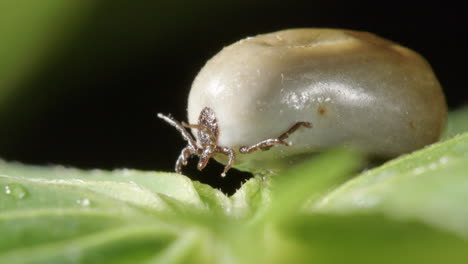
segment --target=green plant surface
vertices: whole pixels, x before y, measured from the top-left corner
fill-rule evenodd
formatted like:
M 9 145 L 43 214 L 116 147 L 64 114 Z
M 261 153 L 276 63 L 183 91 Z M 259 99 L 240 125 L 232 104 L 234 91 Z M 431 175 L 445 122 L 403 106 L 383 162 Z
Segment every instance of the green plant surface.
M 217 190 L 178 174 L 163 172 L 146 172 L 126 169 L 113 171 L 95 170 L 86 171 L 60 166 L 32 166 L 0 161 L 0 263 L 345 263 L 468 263 L 468 257 L 468 176 L 468 133 L 463 133 L 463 126 L 453 126 L 453 137 L 410 154 L 405 155 L 355 176 L 363 161 L 361 155 L 340 149 L 322 154 L 279 175 L 254 177 L 248 181 L 230 198 Z M 461 125 L 468 116 L 461 111 L 455 112 L 456 119 Z
M 468 132 L 442 143 L 430 146 L 425 149 L 389 162 L 377 168 L 364 173 L 344 184 L 322 199 L 320 203 L 314 204 L 316 210 L 329 212 L 333 211 L 338 213 L 364 211 L 381 212 L 393 218 L 402 219 L 417 219 L 464 236 L 468 238 L 468 208 L 465 203 L 468 199 Z

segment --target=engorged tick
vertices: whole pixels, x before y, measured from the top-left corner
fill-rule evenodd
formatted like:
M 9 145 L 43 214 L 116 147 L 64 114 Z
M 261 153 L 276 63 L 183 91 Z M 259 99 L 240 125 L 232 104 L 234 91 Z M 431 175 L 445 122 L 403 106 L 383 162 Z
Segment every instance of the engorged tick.
M 201 112 L 198 119 L 198 124 L 188 124 L 184 122 L 179 122 L 169 115 L 168 116 L 158 113 L 158 117 L 165 121 L 176 128 L 187 142 L 187 146 L 183 149 L 176 162 L 175 171 L 180 174 L 183 166 L 187 165 L 188 158 L 193 155 L 199 156 L 199 161 L 197 166 L 198 170 L 202 170 L 207 164 L 211 157 L 215 154 L 219 153 L 228 156 L 229 160 L 221 176 L 224 177 L 229 170 L 234 165 L 236 158 L 234 147 L 218 146 L 218 137 L 220 132 L 214 111 L 210 107 L 205 107 Z M 239 153 L 245 154 L 260 150 L 267 150 L 276 145 L 280 145 L 290 146 L 284 140 L 292 133 L 302 126 L 309 128 L 313 127 L 311 122 L 297 122 L 277 138 L 271 138 L 263 140 L 250 146 L 239 146 Z M 190 128 L 198 130 L 196 141 L 185 128 Z
M 187 100 L 187 122 L 197 125 L 185 125 L 163 115 L 158 116 L 177 128 L 188 142 L 177 162 L 176 169 L 179 173 L 190 155 L 200 156 L 199 169 L 203 168 L 211 157 L 225 165 L 225 172 L 234 165 L 237 169 L 258 174 L 279 173 L 320 152 L 341 146 L 366 153 L 370 158 L 387 159 L 419 149 L 438 140 L 445 129 L 447 107 L 442 88 L 428 62 L 418 53 L 396 43 L 367 32 L 340 29 L 318 28 L 301 28 L 278 31 L 246 38 L 227 46 L 206 62 L 193 81 Z M 286 145 L 283 139 L 302 125 L 313 123 L 314 128 L 297 132 L 287 140 L 291 147 L 275 146 Z M 192 136 L 184 127 L 192 128 Z M 254 151 L 260 149 L 269 151 Z

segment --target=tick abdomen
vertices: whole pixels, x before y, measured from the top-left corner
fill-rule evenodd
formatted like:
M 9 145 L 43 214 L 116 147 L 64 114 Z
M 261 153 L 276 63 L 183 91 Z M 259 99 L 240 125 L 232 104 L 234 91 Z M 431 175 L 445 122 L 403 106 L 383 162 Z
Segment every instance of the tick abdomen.
M 415 52 L 369 33 L 334 29 L 291 29 L 245 39 L 225 48 L 206 64 L 195 79 L 189 97 L 189 122 L 194 123 L 204 106 L 213 109 L 218 120 L 219 132 L 218 144 L 229 147 L 250 145 L 267 138 L 275 137 L 296 122 L 304 121 L 313 123 L 313 128 L 296 131 L 287 141 L 292 143 L 290 147 L 279 146 L 243 157 L 239 156 L 237 163 L 242 167 L 242 163 L 254 164 L 253 160 L 276 160 L 299 154 L 316 152 L 341 145 L 355 146 L 364 151 L 380 157 L 392 157 L 415 150 L 438 140 L 445 124 L 446 104 L 440 85 L 426 60 Z

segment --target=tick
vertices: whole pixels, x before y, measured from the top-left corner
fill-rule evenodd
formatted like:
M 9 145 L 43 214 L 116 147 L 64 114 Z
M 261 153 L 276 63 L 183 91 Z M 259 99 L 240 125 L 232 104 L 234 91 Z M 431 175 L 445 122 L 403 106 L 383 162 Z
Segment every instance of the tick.
M 267 171 L 277 172 L 316 153 L 338 146 L 343 146 L 357 149 L 375 157 L 390 158 L 419 149 L 438 140 L 445 126 L 447 107 L 442 89 L 428 62 L 415 51 L 370 33 L 350 30 L 306 28 L 285 30 L 246 38 L 224 48 L 206 63 L 194 80 L 188 98 L 188 120 L 191 125 L 180 123 L 168 116 L 158 115 L 179 130 L 188 144 L 177 160 L 176 171 L 180 171 L 190 155 L 200 155 L 199 169 L 203 168 L 211 157 L 226 165 L 224 174 L 232 167 L 252 172 Z M 298 129 L 298 127 L 312 125 L 313 129 Z M 192 129 L 194 139 L 189 133 L 186 128 Z M 288 137 L 288 145 L 284 140 Z

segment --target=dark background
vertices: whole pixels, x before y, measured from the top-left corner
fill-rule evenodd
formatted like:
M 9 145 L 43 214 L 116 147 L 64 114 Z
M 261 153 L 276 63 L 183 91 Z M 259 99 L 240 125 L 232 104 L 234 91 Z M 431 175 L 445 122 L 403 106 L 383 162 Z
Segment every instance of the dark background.
M 171 113 L 178 119 L 186 121 L 186 101 L 192 80 L 204 63 L 224 46 L 247 36 L 295 27 L 330 27 L 369 31 L 402 44 L 421 53 L 431 64 L 445 91 L 450 109 L 455 109 L 468 102 L 466 79 L 468 11 L 460 4 L 451 2 L 414 4 L 409 1 L 377 1 L 367 3 L 362 1 L 251 1 L 122 1 L 100 0 L 69 36 L 32 76 L 20 84 L 22 93 L 14 99 L 13 106 L 0 114 L 0 157 L 7 160 L 15 160 L 30 164 L 60 164 L 82 168 L 130 168 L 148 170 L 172 171 L 178 154 L 185 144 L 177 132 L 156 117 L 156 112 Z M 231 171 L 226 178 L 219 178 L 222 167 L 213 161 L 202 174 L 194 170 L 196 162 L 192 160 L 185 173 L 196 179 L 231 193 L 250 174 Z

